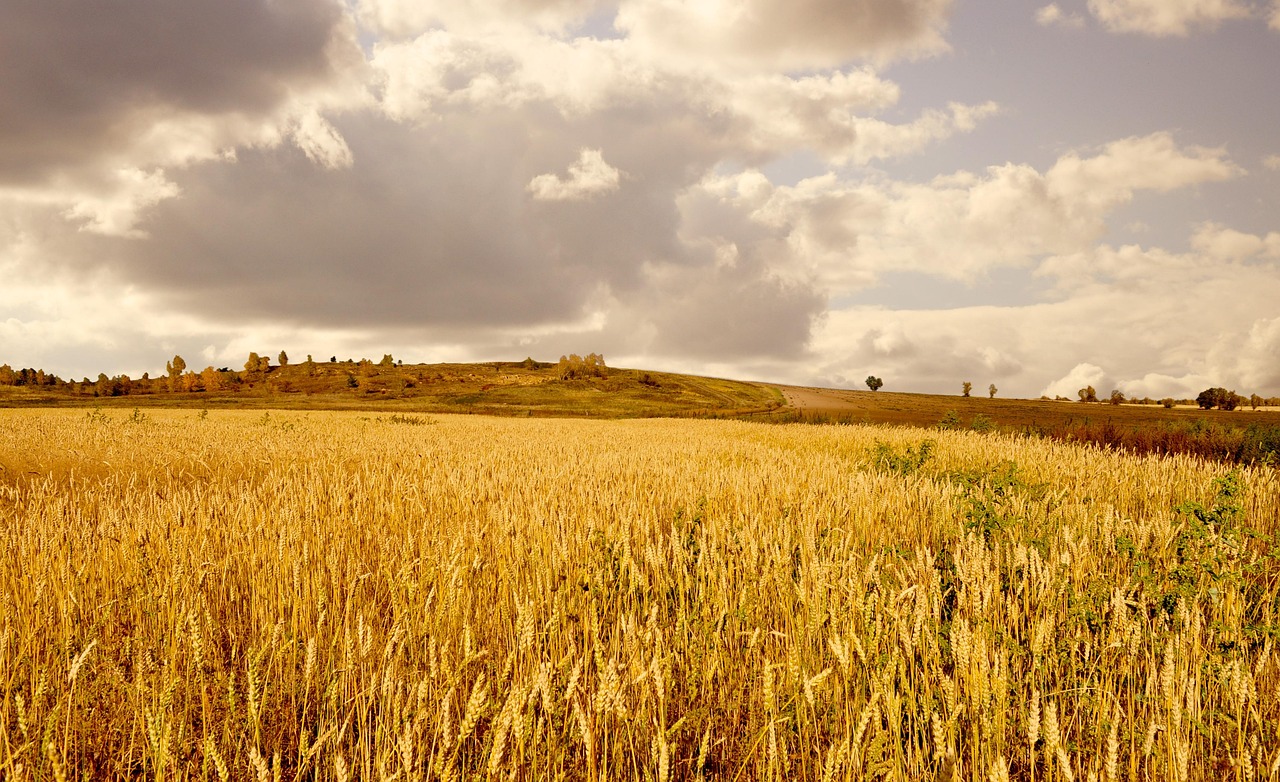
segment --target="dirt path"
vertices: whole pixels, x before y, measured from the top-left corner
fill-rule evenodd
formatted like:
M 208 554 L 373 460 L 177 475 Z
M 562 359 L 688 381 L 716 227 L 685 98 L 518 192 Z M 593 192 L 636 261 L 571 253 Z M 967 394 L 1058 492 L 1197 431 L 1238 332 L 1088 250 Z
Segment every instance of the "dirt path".
M 789 406 L 799 409 L 844 410 L 860 409 L 860 406 L 850 401 L 847 396 L 849 392 L 840 390 L 805 387 L 779 386 Z

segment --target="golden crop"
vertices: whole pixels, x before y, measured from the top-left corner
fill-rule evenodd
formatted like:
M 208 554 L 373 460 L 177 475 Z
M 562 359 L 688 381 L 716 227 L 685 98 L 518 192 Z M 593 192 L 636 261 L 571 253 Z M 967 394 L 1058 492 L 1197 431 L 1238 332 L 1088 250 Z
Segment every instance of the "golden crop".
M 715 421 L 565 421 L 315 413 L 0 411 L 0 774 L 9 779 L 252 779 L 779 780 L 1280 779 L 1280 545 L 1280 482 L 1273 468 L 1227 470 L 1192 460 L 1143 458 L 1005 436 L 848 426 L 775 426 Z

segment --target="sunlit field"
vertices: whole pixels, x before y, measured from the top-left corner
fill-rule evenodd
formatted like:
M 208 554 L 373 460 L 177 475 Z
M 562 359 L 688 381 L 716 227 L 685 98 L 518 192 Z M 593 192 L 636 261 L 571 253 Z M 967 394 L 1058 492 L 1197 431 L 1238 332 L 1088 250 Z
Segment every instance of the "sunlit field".
M 0 774 L 9 779 L 600 780 L 1151 780 L 1280 778 L 1280 481 L 1273 467 L 1229 469 L 1185 457 L 1145 458 L 1001 434 L 687 420 L 591 421 L 342 413 L 0 410 Z

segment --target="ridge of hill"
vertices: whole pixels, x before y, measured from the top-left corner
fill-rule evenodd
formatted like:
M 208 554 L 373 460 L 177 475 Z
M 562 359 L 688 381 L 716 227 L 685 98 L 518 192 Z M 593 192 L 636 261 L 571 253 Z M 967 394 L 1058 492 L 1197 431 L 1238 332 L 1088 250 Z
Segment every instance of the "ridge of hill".
M 781 391 L 767 384 L 635 369 L 598 367 L 597 374 L 566 373 L 563 365 L 529 360 L 518 362 L 403 364 L 346 361 L 308 362 L 269 367 L 263 371 L 233 372 L 227 369 L 183 376 L 188 390 L 171 391 L 168 376 L 138 380 L 101 378 L 96 382 L 64 382 L 56 385 L 0 386 L 0 407 L 84 405 L 127 407 L 332 409 L 543 416 L 649 417 L 654 416 L 747 416 L 771 412 L 785 405 Z

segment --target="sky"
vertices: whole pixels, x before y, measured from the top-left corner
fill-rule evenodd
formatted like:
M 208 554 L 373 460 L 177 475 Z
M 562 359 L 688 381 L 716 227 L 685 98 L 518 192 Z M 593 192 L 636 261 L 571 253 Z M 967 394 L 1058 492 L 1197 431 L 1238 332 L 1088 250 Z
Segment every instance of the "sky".
M 1072 396 L 1085 384 L 1134 396 L 1189 398 L 1209 386 L 1280 396 L 1280 0 L 599 0 L 0 0 L 0 363 L 42 368 L 64 377 L 158 373 L 175 353 L 189 366 L 241 366 L 249 353 L 432 362 L 514 360 L 600 352 L 611 365 L 854 389 L 875 374 L 887 390 L 957 394 L 963 381 L 1013 397 Z

